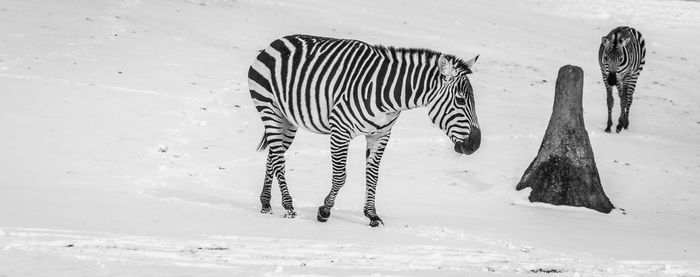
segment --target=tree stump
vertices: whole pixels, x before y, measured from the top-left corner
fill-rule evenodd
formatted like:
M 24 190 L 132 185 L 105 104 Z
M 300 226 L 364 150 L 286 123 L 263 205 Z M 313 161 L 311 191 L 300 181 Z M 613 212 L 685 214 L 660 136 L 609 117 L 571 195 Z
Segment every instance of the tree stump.
M 552 204 L 585 207 L 605 213 L 609 213 L 614 207 L 604 192 L 601 184 L 589 138 L 584 125 L 582 110 L 583 70 L 578 66 L 567 65 L 559 69 L 557 78 L 553 111 L 538 154 L 525 172 L 516 188 L 518 191 L 528 187 L 533 188 L 528 199 L 532 202 L 543 202 Z

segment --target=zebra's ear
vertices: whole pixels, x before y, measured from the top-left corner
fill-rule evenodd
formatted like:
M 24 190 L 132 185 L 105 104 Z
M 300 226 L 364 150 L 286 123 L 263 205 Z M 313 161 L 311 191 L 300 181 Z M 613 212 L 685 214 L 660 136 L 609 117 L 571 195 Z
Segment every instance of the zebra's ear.
M 602 43 L 606 46 L 608 46 L 610 44 L 610 40 L 607 36 L 603 36 L 601 39 Z
M 465 62 L 466 66 L 469 68 L 469 72 L 467 73 L 472 73 L 473 66 L 479 57 L 478 53 L 475 57 Z
M 453 63 L 448 60 L 445 56 L 445 55 L 441 54 L 438 61 L 438 66 L 441 74 L 448 80 L 455 76 L 456 71 Z

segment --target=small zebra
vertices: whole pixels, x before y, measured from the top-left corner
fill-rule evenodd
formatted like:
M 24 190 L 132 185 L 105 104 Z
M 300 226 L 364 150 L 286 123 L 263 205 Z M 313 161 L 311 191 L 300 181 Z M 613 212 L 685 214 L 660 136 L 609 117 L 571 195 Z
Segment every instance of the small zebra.
M 474 95 L 467 74 L 472 73 L 472 67 L 478 56 L 466 61 L 430 50 L 397 48 L 372 45 L 356 40 L 331 38 L 303 35 L 291 35 L 274 41 L 257 56 L 248 73 L 251 96 L 263 122 L 265 132 L 257 151 L 269 150 L 263 187 L 261 195 L 262 213 L 271 213 L 270 194 L 273 177 L 277 178 L 282 196 L 282 204 L 286 211 L 285 217 L 294 217 L 295 213 L 285 179 L 285 153 L 289 148 L 299 127 L 316 133 L 329 135 L 332 160 L 332 187 L 323 204 L 318 210 L 317 219 L 321 222 L 328 220 L 338 192 L 346 181 L 346 160 L 350 140 L 359 135 L 366 135 L 366 187 L 364 213 L 370 220 L 370 226 L 374 227 L 384 222 L 376 215 L 375 196 L 380 161 L 390 137 L 391 130 L 401 111 L 426 106 L 431 121 L 442 129 L 454 144 L 454 151 L 463 154 L 471 154 L 479 148 L 481 135 L 474 105 Z
M 616 128 L 616 132 L 620 132 L 622 128 L 627 129 L 629 125 L 629 113 L 637 80 L 645 64 L 645 53 L 646 55 L 645 42 L 641 33 L 630 27 L 623 26 L 615 28 L 607 35 L 602 37 L 602 41 L 599 50 L 599 62 L 607 92 L 607 100 L 608 116 L 606 132 L 610 132 L 612 124 L 612 110 L 614 103 L 612 92 L 613 85 L 617 87 L 620 103 L 621 111 Z

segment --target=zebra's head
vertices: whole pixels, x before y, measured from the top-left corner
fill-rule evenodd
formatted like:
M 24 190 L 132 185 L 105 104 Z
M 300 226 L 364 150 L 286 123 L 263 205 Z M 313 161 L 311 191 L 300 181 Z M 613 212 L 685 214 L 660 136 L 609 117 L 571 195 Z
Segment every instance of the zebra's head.
M 613 33 L 612 37 L 608 36 L 602 37 L 602 56 L 600 62 L 604 72 L 608 85 L 613 86 L 617 84 L 619 78 L 620 69 L 624 67 L 624 63 L 626 62 L 626 58 L 624 54 L 626 45 L 630 42 L 630 37 L 621 37 Z
M 472 59 L 465 62 L 454 57 L 450 56 L 440 55 L 438 62 L 438 66 L 441 80 L 436 91 L 435 98 L 430 101 L 428 105 L 430 118 L 432 122 L 443 130 L 455 145 L 454 150 L 461 154 L 471 154 L 479 148 L 481 140 L 481 134 L 475 107 L 474 94 L 468 76 L 472 72 L 471 68 L 478 58 L 478 55 Z

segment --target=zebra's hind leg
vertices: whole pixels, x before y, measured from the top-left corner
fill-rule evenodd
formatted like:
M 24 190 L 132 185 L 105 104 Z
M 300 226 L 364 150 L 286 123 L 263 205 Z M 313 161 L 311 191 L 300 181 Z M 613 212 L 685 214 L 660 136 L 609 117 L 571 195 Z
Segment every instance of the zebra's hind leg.
M 629 114 L 633 99 L 633 95 L 635 88 L 636 84 L 637 76 L 632 76 L 634 77 L 630 77 L 630 81 L 626 82 L 629 83 L 625 86 L 626 90 L 625 96 L 626 98 L 626 103 L 624 111 L 624 122 L 623 127 L 624 129 L 628 129 L 629 125 Z
M 628 129 L 629 125 L 629 114 L 632 101 L 632 97 L 633 98 L 631 93 L 628 93 L 625 107 L 623 114 L 622 127 L 626 130 Z
M 366 165 L 366 193 L 364 211 L 364 215 L 370 219 L 369 225 L 372 227 L 377 227 L 380 223 L 383 225 L 383 221 L 377 216 L 375 205 L 375 196 L 378 179 L 379 167 L 383 154 L 390 137 L 390 133 L 381 134 L 382 135 L 367 136 Z
M 346 168 L 347 154 L 350 141 L 353 138 L 349 135 L 344 133 L 332 132 L 331 135 L 331 141 L 332 171 L 332 186 L 331 190 L 325 199 L 324 205 L 319 207 L 317 216 L 317 220 L 321 222 L 326 222 L 330 216 L 331 209 L 334 205 L 336 197 L 340 189 L 344 184 L 346 180 Z
M 611 86 L 607 84 L 607 80 L 605 83 L 607 94 L 607 107 L 608 111 L 607 118 L 607 125 L 605 131 L 606 132 L 610 133 L 611 131 L 611 126 L 613 125 L 612 116 L 612 110 L 614 105 L 614 101 L 612 88 Z
M 276 177 L 279 185 L 282 198 L 282 205 L 286 211 L 285 217 L 292 218 L 296 216 L 293 206 L 291 197 L 286 183 L 285 172 L 285 160 L 284 153 L 288 150 L 292 143 L 298 128 L 290 123 L 285 118 L 279 118 L 274 122 L 278 122 L 282 124 L 266 125 L 266 138 L 269 144 L 268 160 L 267 163 L 265 181 L 261 195 L 262 211 L 260 212 L 266 213 L 271 211 L 270 206 L 270 194 L 272 178 Z
M 260 196 L 260 200 L 262 205 L 261 213 L 267 214 L 268 213 L 272 213 L 270 202 L 271 198 L 271 187 L 273 179 L 272 164 L 272 157 L 269 153 L 266 164 L 266 171 L 264 180 L 263 189 Z
M 280 187 L 282 194 L 282 204 L 286 211 L 285 217 L 294 218 L 296 215 L 292 203 L 292 199 L 289 193 L 286 183 L 284 175 L 284 169 L 283 167 L 281 173 L 277 176 Z M 298 127 L 291 124 L 288 124 L 284 130 L 283 135 L 283 144 L 285 153 L 289 149 L 294 139 Z M 284 157 L 281 158 L 284 159 Z

